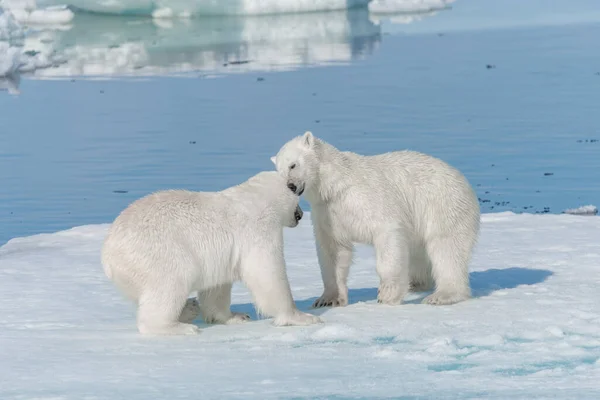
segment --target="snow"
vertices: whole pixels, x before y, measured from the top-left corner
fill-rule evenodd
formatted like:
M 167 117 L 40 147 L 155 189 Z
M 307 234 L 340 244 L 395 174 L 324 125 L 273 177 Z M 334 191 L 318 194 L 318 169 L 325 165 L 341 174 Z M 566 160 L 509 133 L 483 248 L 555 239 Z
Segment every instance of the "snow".
M 419 304 L 425 293 L 410 294 L 405 305 L 393 307 L 376 304 L 377 280 L 372 249 L 359 246 L 350 275 L 350 306 L 315 310 L 326 322 L 317 326 L 276 328 L 266 319 L 233 326 L 201 326 L 202 334 L 192 337 L 147 338 L 137 334 L 133 309 L 103 275 L 98 254 L 108 225 L 81 226 L 66 231 L 10 240 L 0 252 L 0 398 L 40 399 L 257 398 L 427 398 L 464 399 L 597 398 L 600 391 L 600 273 L 600 245 L 597 240 L 600 218 L 581 218 L 573 215 L 483 214 L 482 233 L 472 264 L 471 280 L 475 298 L 446 308 Z M 298 228 L 286 230 L 286 257 L 292 291 L 299 307 L 306 311 L 322 289 L 308 212 Z M 237 284 L 232 298 L 235 311 L 252 311 L 248 292 Z
M 599 212 L 598 211 L 597 207 L 593 205 L 586 205 L 577 208 L 564 210 L 566 211 L 563 212 L 567 214 L 580 215 L 595 215 Z

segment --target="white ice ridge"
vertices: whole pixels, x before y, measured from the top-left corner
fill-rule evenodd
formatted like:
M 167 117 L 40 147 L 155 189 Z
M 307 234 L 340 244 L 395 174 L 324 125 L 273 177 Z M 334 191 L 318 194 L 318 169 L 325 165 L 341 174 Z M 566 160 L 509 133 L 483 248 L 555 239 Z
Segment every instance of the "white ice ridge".
M 0 399 L 34 398 L 138 400 L 162 397 L 188 399 L 203 397 L 225 399 L 254 398 L 387 398 L 394 397 L 464 399 L 596 399 L 599 390 L 600 362 L 600 245 L 597 239 L 600 219 L 574 216 L 501 213 L 482 215 L 482 234 L 472 260 L 470 278 L 475 298 L 452 306 L 427 306 L 419 303 L 427 293 L 410 293 L 400 307 L 376 304 L 378 282 L 373 250 L 358 246 L 349 277 L 350 305 L 342 308 L 308 309 L 323 290 L 308 211 L 297 228 L 285 230 L 285 254 L 292 293 L 300 309 L 320 314 L 325 323 L 318 326 L 283 328 L 272 327 L 270 320 L 256 320 L 249 294 L 240 284 L 233 287 L 232 310 L 252 313 L 253 320 L 243 325 L 206 325 L 198 320 L 202 333 L 196 337 L 144 338 L 136 332 L 134 307 L 124 299 L 102 272 L 100 250 L 108 225 L 83 226 L 60 232 L 13 239 L 0 249 Z

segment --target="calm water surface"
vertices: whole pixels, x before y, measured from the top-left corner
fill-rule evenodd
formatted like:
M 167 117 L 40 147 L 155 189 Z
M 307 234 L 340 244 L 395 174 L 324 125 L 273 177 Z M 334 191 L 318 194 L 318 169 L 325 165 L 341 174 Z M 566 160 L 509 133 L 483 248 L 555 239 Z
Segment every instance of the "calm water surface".
M 440 157 L 462 170 L 478 191 L 483 211 L 560 212 L 567 208 L 600 203 L 600 115 L 600 16 L 591 1 L 561 2 L 563 9 L 536 8 L 537 0 L 525 9 L 500 9 L 490 1 L 458 0 L 452 9 L 382 24 L 365 13 L 278 17 L 267 24 L 238 19 L 199 28 L 199 24 L 159 29 L 142 20 L 130 20 L 131 30 L 104 17 L 81 17 L 92 32 L 87 40 L 76 18 L 72 31 L 52 33 L 57 47 L 73 59 L 54 71 L 41 72 L 37 77 L 62 76 L 60 80 L 21 79 L 19 96 L 0 91 L 0 243 L 19 236 L 55 231 L 78 225 L 109 222 L 131 201 L 157 189 L 219 190 L 238 183 L 261 170 L 273 168 L 269 159 L 289 138 L 309 130 L 342 149 L 371 154 L 400 149 L 414 149 Z M 94 67 L 94 51 L 83 54 L 80 46 L 126 49 L 129 42 L 154 46 L 146 58 L 139 58 L 134 51 L 122 52 Z M 131 74 L 143 69 L 136 62 L 153 68 L 154 73 L 145 79 L 89 80 L 69 75 L 112 73 Z M 186 77 L 160 76 L 185 71 Z M 282 37 L 293 24 L 295 35 Z

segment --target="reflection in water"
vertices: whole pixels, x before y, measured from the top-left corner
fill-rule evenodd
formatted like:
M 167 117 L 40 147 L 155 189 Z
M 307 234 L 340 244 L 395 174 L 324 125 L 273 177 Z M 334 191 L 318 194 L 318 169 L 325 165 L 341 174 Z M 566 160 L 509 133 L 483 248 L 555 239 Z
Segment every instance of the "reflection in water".
M 78 15 L 68 27 L 44 29 L 28 35 L 24 41 L 24 49 L 30 56 L 50 58 L 54 61 L 52 67 L 39 69 L 32 73 L 37 77 L 103 76 L 117 75 L 140 76 L 187 73 L 196 71 L 204 73 L 223 73 L 296 68 L 302 66 L 347 62 L 364 56 L 372 52 L 380 41 L 380 27 L 371 21 L 367 10 L 351 10 L 337 12 L 267 16 L 210 18 L 179 20 L 164 20 L 130 17 L 110 17 L 91 15 Z
M 25 35 L 20 32 L 10 45 L 19 47 L 19 57 L 12 61 L 11 68 L 0 81 L 0 90 L 18 93 L 19 75 L 24 73 L 39 78 L 97 77 L 171 75 L 195 73 L 218 74 L 293 69 L 307 66 L 343 63 L 362 58 L 372 53 L 381 40 L 381 26 L 366 8 L 329 12 L 237 17 L 210 17 L 194 19 L 156 19 L 144 17 L 114 17 L 91 14 L 79 14 L 67 24 L 32 26 Z M 401 23 L 409 23 L 421 18 L 427 14 L 405 14 Z

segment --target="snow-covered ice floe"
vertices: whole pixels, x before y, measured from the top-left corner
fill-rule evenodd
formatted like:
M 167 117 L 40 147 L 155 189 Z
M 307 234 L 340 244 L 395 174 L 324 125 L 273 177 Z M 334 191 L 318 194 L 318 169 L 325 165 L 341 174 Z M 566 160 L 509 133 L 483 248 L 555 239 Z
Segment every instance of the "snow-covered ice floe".
M 378 281 L 372 249 L 359 246 L 350 274 L 350 305 L 343 308 L 309 310 L 322 287 L 308 212 L 297 229 L 285 229 L 285 253 L 293 295 L 301 309 L 320 314 L 326 323 L 307 327 L 275 328 L 269 320 L 254 320 L 243 325 L 207 326 L 198 321 L 203 333 L 192 337 L 147 338 L 137 334 L 133 307 L 122 297 L 102 273 L 100 250 L 108 225 L 84 226 L 61 232 L 14 239 L 0 249 L 0 398 L 58 398 L 62 399 L 237 398 L 358 398 L 531 399 L 535 398 L 596 399 L 600 389 L 600 245 L 597 240 L 600 219 L 567 215 L 483 214 L 481 236 L 472 264 L 471 281 L 475 298 L 455 305 L 440 307 L 419 304 L 426 293 L 409 294 L 404 305 L 392 307 L 376 304 Z M 234 287 L 233 310 L 253 313 L 248 292 L 241 286 Z

